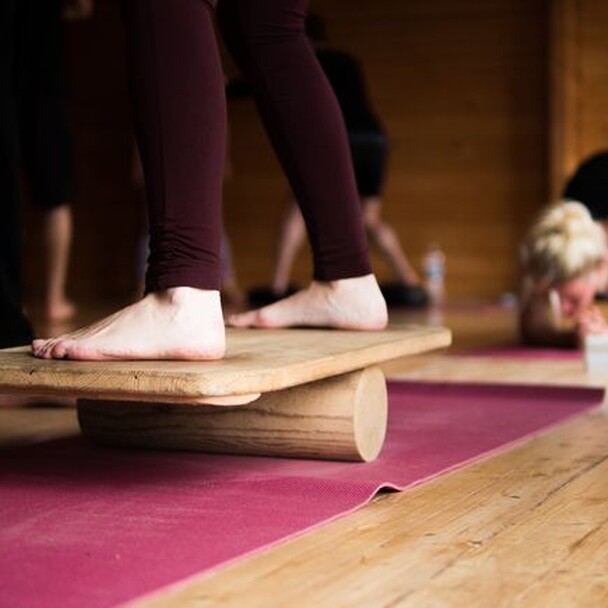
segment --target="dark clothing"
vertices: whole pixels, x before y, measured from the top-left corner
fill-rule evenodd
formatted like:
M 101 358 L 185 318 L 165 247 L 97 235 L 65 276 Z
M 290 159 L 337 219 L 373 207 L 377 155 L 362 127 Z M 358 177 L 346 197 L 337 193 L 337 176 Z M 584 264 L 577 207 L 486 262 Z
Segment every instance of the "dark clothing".
M 608 152 L 600 152 L 585 160 L 578 168 L 566 185 L 563 197 L 581 202 L 586 206 L 595 220 L 608 220 Z
M 364 77 L 357 59 L 345 52 L 328 48 L 321 47 L 316 50 L 317 57 L 335 93 L 342 112 L 348 133 L 383 133 L 383 128 L 374 113 L 368 96 Z
M 383 188 L 388 156 L 388 137 L 383 133 L 368 132 L 370 133 L 355 133 L 349 134 L 349 140 L 358 193 L 362 197 L 371 197 L 378 196 Z
M 389 140 L 380 122 L 374 113 L 367 95 L 366 84 L 358 61 L 348 53 L 328 48 L 315 48 L 315 53 L 338 100 L 347 131 L 358 193 L 363 197 L 378 196 L 383 188 L 389 149 Z M 228 82 L 226 90 L 228 100 L 243 98 L 251 95 L 251 87 L 245 79 Z
M 17 94 L 22 161 L 34 205 L 42 209 L 52 209 L 71 200 L 73 196 L 73 151 L 65 79 L 62 10 L 64 0 L 18 0 L 19 17 L 18 32 L 19 51 L 17 61 Z
M 7 270 L 3 259 L 0 262 L 0 348 L 5 348 L 29 344 L 33 338 L 33 332 L 31 324 L 23 312 L 21 296 L 19 286 L 15 284 Z
M 21 263 L 22 231 L 20 200 L 20 166 L 25 169 L 34 204 L 44 209 L 50 209 L 66 202 L 72 195 L 72 153 L 63 70 L 63 48 L 61 15 L 63 0 L 2 0 L 0 11 L 0 147 L 0 203 L 2 207 L 2 220 L 0 224 L 0 348 L 29 343 L 32 338 L 32 327 L 22 311 Z
M 19 194 L 19 145 L 16 95 L 17 25 L 17 0 L 3 0 L 0 4 L 0 205 L 2 220 L 0 224 L 0 348 L 24 344 L 32 340 L 32 328 L 22 312 L 21 275 L 21 218 Z
M 330 48 L 321 47 L 316 50 L 317 57 L 335 93 L 343 115 L 348 135 L 358 192 L 363 197 L 377 196 L 382 192 L 387 163 L 389 144 L 388 138 L 380 122 L 373 111 L 367 92 L 365 80 L 358 60 L 348 53 Z
M 147 280 L 148 292 L 178 286 L 218 289 L 220 281 L 221 190 L 225 155 L 226 124 L 224 80 L 213 34 L 212 3 L 199 0 L 123 0 L 123 7 L 127 29 L 131 86 L 135 110 L 137 135 L 147 187 L 150 215 L 151 251 Z M 307 0 L 219 0 L 218 25 L 230 52 L 251 84 L 262 120 L 303 212 L 312 242 L 315 279 L 324 281 L 366 275 L 371 269 L 345 129 L 338 105 L 303 29 Z

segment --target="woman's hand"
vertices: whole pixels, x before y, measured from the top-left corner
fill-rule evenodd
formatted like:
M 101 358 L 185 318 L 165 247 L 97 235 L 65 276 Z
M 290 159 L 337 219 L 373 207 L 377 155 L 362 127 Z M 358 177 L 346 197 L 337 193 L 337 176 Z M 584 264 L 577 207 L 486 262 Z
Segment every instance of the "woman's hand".
M 578 316 L 577 325 L 577 333 L 580 340 L 589 335 L 606 334 L 608 333 L 608 323 L 597 306 L 593 306 Z

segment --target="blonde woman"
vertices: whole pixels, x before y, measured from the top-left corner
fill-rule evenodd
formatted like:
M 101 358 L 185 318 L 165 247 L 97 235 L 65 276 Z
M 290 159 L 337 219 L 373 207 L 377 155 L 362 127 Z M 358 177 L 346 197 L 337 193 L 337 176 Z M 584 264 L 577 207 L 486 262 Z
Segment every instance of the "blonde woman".
M 608 333 L 608 325 L 594 302 L 597 293 L 605 291 L 608 286 L 608 241 L 604 227 L 593 219 L 587 208 L 577 201 L 563 201 L 544 210 L 530 229 L 522 248 L 523 284 L 519 316 L 521 336 L 524 342 L 529 344 L 563 346 L 576 346 L 585 335 L 593 333 Z

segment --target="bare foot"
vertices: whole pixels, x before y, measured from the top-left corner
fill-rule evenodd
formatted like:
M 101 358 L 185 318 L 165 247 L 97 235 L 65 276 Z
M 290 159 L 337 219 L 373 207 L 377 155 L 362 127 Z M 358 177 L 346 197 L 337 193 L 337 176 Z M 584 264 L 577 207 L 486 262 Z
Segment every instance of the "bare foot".
M 46 340 L 35 340 L 32 345 L 32 352 L 36 357 L 51 359 L 105 360 L 109 359 L 146 360 L 168 359 L 173 360 L 210 360 L 223 358 L 225 350 L 225 334 L 219 292 L 183 287 L 178 287 L 161 292 L 149 294 L 139 301 L 98 322 L 66 335 Z
M 295 326 L 329 327 L 343 329 L 368 330 L 379 330 L 385 328 L 388 318 L 386 305 L 373 274 L 365 276 L 329 282 L 312 282 L 308 288 L 266 307 L 230 317 L 227 324 L 237 327 L 249 327 L 272 328 Z
M 45 309 L 45 313 L 47 320 L 54 322 L 66 321 L 72 318 L 76 314 L 77 310 L 76 306 L 70 301 L 64 299 L 59 301 L 49 302 Z

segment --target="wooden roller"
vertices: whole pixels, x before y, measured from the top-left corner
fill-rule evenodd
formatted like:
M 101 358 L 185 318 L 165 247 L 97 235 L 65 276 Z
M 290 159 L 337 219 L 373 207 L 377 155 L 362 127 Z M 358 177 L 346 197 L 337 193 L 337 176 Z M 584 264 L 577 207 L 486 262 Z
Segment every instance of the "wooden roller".
M 78 416 L 83 433 L 98 444 L 115 446 L 191 450 L 224 453 L 371 462 L 379 454 L 385 438 L 387 419 L 387 395 L 384 374 L 376 366 L 265 394 L 252 404 L 229 407 L 78 399 Z

